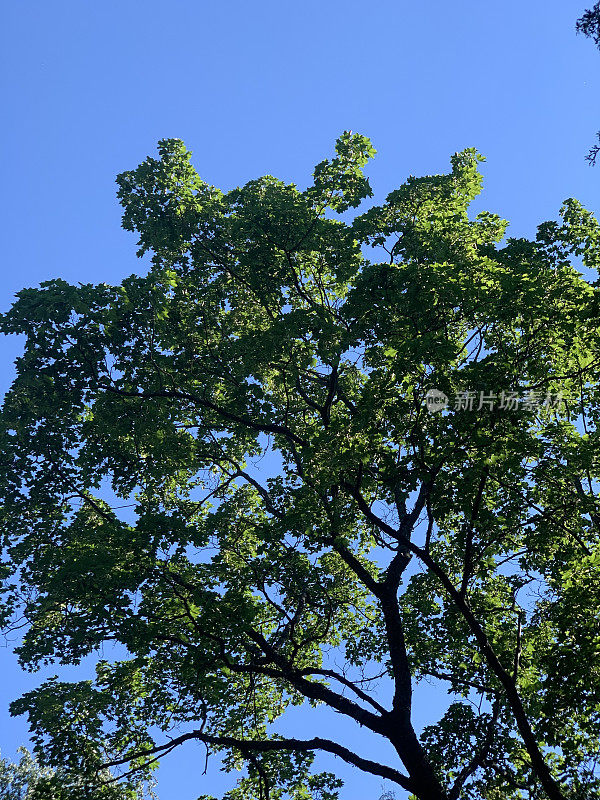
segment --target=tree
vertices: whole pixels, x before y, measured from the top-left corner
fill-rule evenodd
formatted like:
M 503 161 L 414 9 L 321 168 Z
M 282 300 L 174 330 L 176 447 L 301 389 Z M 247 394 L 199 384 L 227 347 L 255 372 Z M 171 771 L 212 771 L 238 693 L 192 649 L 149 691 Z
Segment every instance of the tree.
M 362 169 L 375 151 L 365 137 L 345 132 L 336 143 L 336 156 L 317 165 L 312 186 L 303 191 L 268 176 L 224 194 L 200 179 L 181 140 L 164 140 L 154 157 L 117 179 L 125 229 L 139 233 L 139 254 L 153 254 L 147 276 L 131 276 L 117 286 L 50 282 L 22 292 L 0 322 L 3 333 L 27 335 L 25 349 L 2 411 L 2 528 L 7 553 L 5 619 L 22 612 L 29 625 L 18 655 L 28 669 L 52 660 L 72 664 L 111 641 L 122 649 L 100 662 L 94 682 L 48 681 L 13 703 L 12 712 L 26 714 L 50 761 L 90 777 L 100 767 L 143 773 L 184 741 L 195 741 L 221 756 L 227 769 L 246 768 L 232 798 L 335 798 L 340 782 L 330 773 L 312 773 L 313 754 L 324 751 L 421 799 L 589 798 L 599 790 L 600 721 L 598 444 L 599 392 L 598 287 L 584 279 L 570 261 L 594 268 L 600 254 L 599 224 L 574 199 L 564 203 L 561 222 L 543 223 L 535 240 L 509 239 L 502 244 L 506 223 L 492 213 L 467 214 L 482 185 L 476 150 L 455 154 L 450 174 L 410 179 L 378 206 L 351 213 L 372 192 Z M 318 735 L 305 739 L 283 736 L 277 722 L 290 705 L 327 706 L 356 728 L 353 748 Z M 413 687 L 422 680 L 436 680 L 451 693 L 449 710 L 418 737 L 411 720 Z M 398 759 L 373 761 L 361 752 L 361 728 L 390 743 Z
M 119 786 L 99 785 L 92 794 L 78 781 L 58 771 L 40 767 L 39 763 L 26 748 L 19 748 L 20 758 L 18 763 L 13 763 L 0 757 L 0 800 L 83 800 L 130 800 Z
M 600 48 L 600 2 L 597 2 L 592 8 L 585 11 L 581 17 L 577 20 L 576 27 L 577 32 L 582 33 L 586 36 L 592 38 L 596 46 Z
M 40 769 L 35 760 L 28 751 L 23 748 L 20 751 L 20 758 L 18 763 L 12 763 L 0 757 L 0 799 L 5 800 L 29 800 L 32 789 L 37 782 L 47 776 L 49 772 Z
M 578 33 L 581 33 L 593 40 L 596 46 L 600 49 L 600 2 L 596 2 L 592 8 L 585 11 L 576 23 L 576 29 Z M 600 153 L 600 144 L 596 144 L 590 150 L 587 156 L 587 160 L 593 165 L 595 165 L 597 158 Z M 600 143 L 600 131 L 597 136 Z

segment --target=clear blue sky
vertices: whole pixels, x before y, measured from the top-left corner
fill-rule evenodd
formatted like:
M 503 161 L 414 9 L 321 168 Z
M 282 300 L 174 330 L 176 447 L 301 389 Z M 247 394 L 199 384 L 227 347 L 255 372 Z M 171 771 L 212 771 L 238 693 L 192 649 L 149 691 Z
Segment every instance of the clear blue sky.
M 510 235 L 532 235 L 538 222 L 555 217 L 563 200 L 572 195 L 599 212 L 600 166 L 592 170 L 583 159 L 600 125 L 600 56 L 591 41 L 575 35 L 574 24 L 586 0 L 506 0 L 502 3 L 437 0 L 370 0 L 305 0 L 301 3 L 182 0 L 105 0 L 99 4 L 77 0 L 5 2 L 0 25 L 0 54 L 4 123 L 0 131 L 2 162 L 2 274 L 0 309 L 5 310 L 17 290 L 59 276 L 71 281 L 114 282 L 146 266 L 135 259 L 135 240 L 120 229 L 120 211 L 115 199 L 115 174 L 138 165 L 163 137 L 181 137 L 194 153 L 194 162 L 203 178 L 226 189 L 268 172 L 301 185 L 308 183 L 313 165 L 329 154 L 336 136 L 346 128 L 370 135 L 379 153 L 369 172 L 378 199 L 411 175 L 446 171 L 451 153 L 473 145 L 485 155 L 485 192 L 478 204 L 511 220 Z M 201 793 L 219 793 L 224 780 L 214 771 L 202 779 L 203 751 L 191 746 L 161 767 L 160 800 L 193 800 Z M 38 678 L 20 674 L 8 649 L 0 649 L 0 750 L 9 756 L 28 735 L 23 721 L 8 718 L 6 704 Z M 346 800 L 379 797 L 382 784 L 377 780 L 353 778 L 341 796 Z M 11 380 L 18 341 L 1 340 L 0 390 Z M 445 698 L 431 690 L 423 697 L 417 719 L 424 720 Z M 293 723 L 300 736 L 314 732 L 313 717 L 300 714 Z M 340 722 L 324 720 L 318 723 L 342 734 Z

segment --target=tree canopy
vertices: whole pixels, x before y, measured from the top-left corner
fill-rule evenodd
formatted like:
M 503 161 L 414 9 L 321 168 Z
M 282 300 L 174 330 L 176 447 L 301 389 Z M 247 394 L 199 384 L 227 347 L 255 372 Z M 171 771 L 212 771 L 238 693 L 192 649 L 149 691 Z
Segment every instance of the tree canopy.
M 307 190 L 266 176 L 224 193 L 200 179 L 181 140 L 161 140 L 158 155 L 117 178 L 125 228 L 139 235 L 139 254 L 151 253 L 150 270 L 116 285 L 70 285 L 58 279 L 24 291 L 0 321 L 1 332 L 27 336 L 0 418 L 5 624 L 21 616 L 28 626 L 18 652 L 23 666 L 76 663 L 110 643 L 115 657 L 100 659 L 94 681 L 48 680 L 13 703 L 13 714 L 26 714 L 47 761 L 85 777 L 91 787 L 100 769 L 123 770 L 126 789 L 184 741 L 197 741 L 243 775 L 228 799 L 332 800 L 341 786 L 334 774 L 312 771 L 314 753 L 327 752 L 421 800 L 582 800 L 600 792 L 600 661 L 599 370 L 598 287 L 579 272 L 599 264 L 600 234 L 595 218 L 572 199 L 565 203 L 560 221 L 542 223 L 534 240 L 505 238 L 506 222 L 493 213 L 468 211 L 482 184 L 476 150 L 454 154 L 449 174 L 410 178 L 381 204 L 355 211 L 372 193 L 363 169 L 374 152 L 368 138 L 347 132 L 337 140 L 335 156 L 318 164 Z M 289 707 L 326 705 L 346 719 L 353 746 L 318 735 L 303 739 L 284 735 L 277 725 Z M 413 688 L 427 679 L 447 688 L 450 706 L 417 736 L 412 720 Z M 396 757 L 373 761 L 360 749 L 363 729 L 387 743 Z
M 132 795 L 122 785 L 109 784 L 106 779 L 103 784 L 98 781 L 92 789 L 87 780 L 79 780 L 76 776 L 42 767 L 26 748 L 19 748 L 20 757 L 18 762 L 12 762 L 0 757 L 0 800 L 130 800 Z
M 27 750 L 21 749 L 18 763 L 14 763 L 0 757 L 0 799 L 5 800 L 28 800 L 32 797 L 36 784 L 50 776 L 50 771 L 40 769 L 35 760 Z

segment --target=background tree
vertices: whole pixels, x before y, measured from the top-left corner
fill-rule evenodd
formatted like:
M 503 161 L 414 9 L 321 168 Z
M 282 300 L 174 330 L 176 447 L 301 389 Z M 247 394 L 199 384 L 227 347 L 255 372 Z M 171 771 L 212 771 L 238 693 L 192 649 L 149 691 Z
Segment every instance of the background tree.
M 6 549 L 5 618 L 21 612 L 29 625 L 18 655 L 28 669 L 52 660 L 72 664 L 110 642 L 121 646 L 116 658 L 99 662 L 95 682 L 48 681 L 13 703 L 13 713 L 26 713 L 47 759 L 91 780 L 100 768 L 125 769 L 124 786 L 185 741 L 194 740 L 222 756 L 226 768 L 247 770 L 228 798 L 334 798 L 340 781 L 311 769 L 314 753 L 323 750 L 422 799 L 588 798 L 599 791 L 600 715 L 598 448 L 599 373 L 598 291 L 570 263 L 598 264 L 599 225 L 576 201 L 566 201 L 561 221 L 541 224 L 536 241 L 504 238 L 506 223 L 490 212 L 468 217 L 469 204 L 480 191 L 479 156 L 473 149 L 454 155 L 450 174 L 410 179 L 380 204 L 346 222 L 337 217 L 372 194 L 362 169 L 375 151 L 365 137 L 346 133 L 337 141 L 335 158 L 321 162 L 305 192 L 268 176 L 224 194 L 200 180 L 181 141 L 161 141 L 159 155 L 118 178 L 125 228 L 139 233 L 139 254 L 152 253 L 152 269 L 117 286 L 70 285 L 58 279 L 24 291 L 0 323 L 3 333 L 25 333 L 27 343 L 2 411 L 2 530 Z M 304 739 L 282 735 L 277 721 L 291 705 L 329 706 L 356 729 L 352 747 L 319 735 Z M 419 739 L 412 724 L 412 685 L 433 678 L 446 686 L 453 702 Z M 387 742 L 398 757 L 373 761 L 362 753 L 360 732 L 365 729 Z M 448 409 L 431 414 L 423 401 L 431 388 L 450 397 Z
M 0 757 L 0 800 L 133 800 L 133 796 L 118 786 L 106 784 L 90 792 L 87 786 L 69 776 L 47 768 L 42 768 L 26 748 L 19 748 L 20 758 L 17 764 Z
M 585 11 L 581 17 L 577 20 L 576 27 L 577 31 L 593 39 L 593 40 L 597 47 L 600 47 L 600 2 L 597 2 L 592 8 Z
M 51 773 L 49 769 L 41 770 L 36 761 L 26 749 L 21 748 L 19 763 L 14 763 L 0 757 L 0 797 L 4 800 L 29 800 L 35 784 L 41 779 L 48 777 Z
M 592 8 L 585 11 L 581 17 L 577 20 L 576 29 L 578 33 L 582 33 L 593 40 L 596 46 L 600 49 L 600 2 L 596 2 Z M 595 165 L 600 149 L 600 144 L 596 144 L 590 150 L 587 156 L 588 161 L 593 165 Z M 597 135 L 600 142 L 600 132 Z

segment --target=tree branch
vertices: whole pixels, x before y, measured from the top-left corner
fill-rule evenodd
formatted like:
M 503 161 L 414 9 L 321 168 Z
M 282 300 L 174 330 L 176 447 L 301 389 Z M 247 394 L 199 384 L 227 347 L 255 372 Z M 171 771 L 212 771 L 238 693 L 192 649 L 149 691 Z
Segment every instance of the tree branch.
M 395 769 L 361 757 L 337 742 L 319 737 L 306 740 L 291 738 L 283 739 L 250 740 L 227 736 L 217 736 L 206 733 L 201 730 L 195 730 L 152 748 L 137 751 L 125 757 L 106 762 L 100 769 L 109 769 L 129 762 L 135 759 L 151 756 L 166 750 L 171 750 L 187 741 L 196 740 L 219 748 L 226 747 L 237 750 L 244 755 L 284 750 L 295 752 L 305 752 L 317 750 L 323 750 L 339 757 L 346 762 L 366 772 L 390 780 L 411 793 L 415 790 L 412 780 Z

